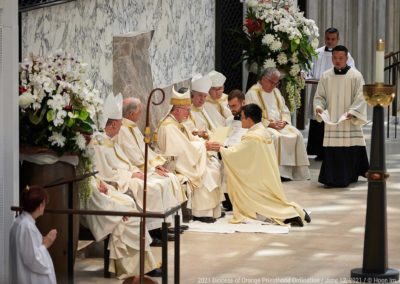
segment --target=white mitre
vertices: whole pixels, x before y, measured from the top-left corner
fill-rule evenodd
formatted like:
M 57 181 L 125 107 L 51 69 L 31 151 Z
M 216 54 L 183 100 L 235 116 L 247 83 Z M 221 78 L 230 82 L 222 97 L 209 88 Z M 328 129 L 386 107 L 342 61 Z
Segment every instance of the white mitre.
M 190 106 L 191 104 L 191 99 L 190 92 L 189 88 L 185 93 L 180 93 L 176 91 L 174 87 L 172 89 L 172 95 L 170 100 L 170 104 L 174 106 Z
M 104 129 L 109 118 L 110 119 L 122 119 L 122 102 L 123 100 L 122 95 L 120 92 L 119 94 L 115 96 L 111 93 L 112 94 L 109 94 L 104 102 L 103 115 L 103 119 L 102 128 Z
M 191 81 L 191 87 L 192 91 L 195 91 L 208 94 L 209 91 L 212 83 L 210 78 L 208 75 L 202 76 L 201 74 L 197 74 L 195 75 L 194 75 Z
M 224 86 L 225 80 L 226 82 L 226 77 L 221 73 L 214 70 L 215 71 L 211 71 L 208 75 L 210 78 L 212 82 L 211 88 L 212 87 L 220 87 Z

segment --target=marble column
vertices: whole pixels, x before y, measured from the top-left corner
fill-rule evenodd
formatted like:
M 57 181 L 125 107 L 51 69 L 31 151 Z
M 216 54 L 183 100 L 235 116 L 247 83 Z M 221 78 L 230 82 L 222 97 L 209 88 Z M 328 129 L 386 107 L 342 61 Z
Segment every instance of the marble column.
M 153 31 L 145 31 L 141 32 L 137 31 L 122 35 L 114 36 L 113 41 L 113 90 L 114 94 L 122 93 L 124 98 L 131 97 L 139 98 L 145 108 L 147 103 L 148 97 L 152 89 L 160 86 L 154 86 L 150 61 L 149 49 L 153 34 Z M 158 123 L 166 114 L 169 108 L 169 102 L 171 95 L 172 85 L 161 87 L 165 92 L 166 96 L 163 104 L 159 106 L 151 106 L 150 115 L 150 125 L 152 129 L 156 128 Z M 175 86 L 177 90 L 181 87 L 189 87 L 190 81 L 188 79 L 180 82 L 175 82 Z M 138 124 L 139 128 L 143 130 L 145 122 L 145 110 Z M 161 94 L 157 93 L 153 98 L 153 101 L 158 102 L 161 100 Z

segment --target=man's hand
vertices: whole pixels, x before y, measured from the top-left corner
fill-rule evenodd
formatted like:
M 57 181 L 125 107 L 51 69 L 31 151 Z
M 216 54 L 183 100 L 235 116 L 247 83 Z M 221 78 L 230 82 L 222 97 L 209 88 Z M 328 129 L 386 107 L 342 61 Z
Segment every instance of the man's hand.
M 137 178 L 143 180 L 144 180 L 144 174 L 140 172 L 136 172 L 132 174 L 132 178 Z
M 271 121 L 268 126 L 269 127 L 274 129 L 279 130 L 283 129 L 288 123 L 286 121 L 278 120 L 274 120 L 276 121 Z
M 98 188 L 98 190 L 102 193 L 107 194 L 108 190 L 107 185 L 102 181 L 101 180 Z
M 125 223 L 128 219 L 128 216 L 123 216 L 122 219 Z
M 43 245 L 47 248 L 49 248 L 54 242 L 57 236 L 57 231 L 56 229 L 52 229 L 47 235 L 43 237 Z
M 205 144 L 207 151 L 216 151 L 218 152 L 221 146 L 218 142 L 206 141 Z
M 168 170 L 162 166 L 156 166 L 155 170 L 157 171 L 155 172 L 161 176 L 165 176 L 166 177 L 168 176 L 167 172 L 168 174 Z
M 349 113 L 347 113 L 346 118 L 348 120 L 353 118 L 353 115 Z

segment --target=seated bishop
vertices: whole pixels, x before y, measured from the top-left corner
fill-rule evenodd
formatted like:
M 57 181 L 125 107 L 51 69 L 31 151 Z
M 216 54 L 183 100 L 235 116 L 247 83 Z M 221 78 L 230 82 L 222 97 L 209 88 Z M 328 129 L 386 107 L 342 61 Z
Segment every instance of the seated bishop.
M 131 163 L 142 171 L 144 171 L 145 151 L 145 146 L 144 137 L 136 123 L 140 118 L 143 108 L 141 102 L 135 98 L 127 98 L 123 100 L 123 117 L 121 129 L 116 137 L 116 141 L 126 155 L 130 162 Z M 147 182 L 151 188 L 157 188 L 163 193 L 164 207 L 172 207 L 182 203 L 187 200 L 186 195 L 181 186 L 180 181 L 176 175 L 170 172 L 163 166 L 166 162 L 166 159 L 155 153 L 149 146 L 148 151 L 148 175 Z M 167 200 L 169 204 L 165 204 Z
M 211 86 L 211 80 L 208 75 L 204 76 L 197 74 L 192 77 L 191 83 L 191 97 L 192 101 L 191 112 L 188 120 L 184 123 L 185 127 L 189 129 L 192 133 L 205 138 L 211 133 L 215 131 L 217 125 L 213 121 L 205 109 L 204 106 L 209 90 Z
M 208 93 L 204 107 L 207 112 L 216 126 L 226 126 L 226 120 L 232 116 L 230 111 L 228 107 L 227 96 L 224 92 L 224 85 L 226 78 L 222 73 L 215 71 L 211 71 L 208 75 L 211 80 L 211 86 Z
M 110 237 L 108 248 L 110 252 L 110 265 L 109 270 L 115 273 L 118 279 L 124 279 L 139 275 L 140 271 L 140 264 L 139 260 L 140 252 L 140 218 L 116 216 L 86 215 L 82 215 L 83 224 L 90 230 L 97 241 L 101 241 L 109 235 Z M 95 177 L 92 177 L 89 184 L 91 191 L 90 195 L 86 201 L 81 200 L 81 208 L 88 210 L 100 210 L 130 212 L 138 212 L 135 202 L 131 197 L 118 191 L 112 186 Z M 155 261 L 149 245 L 152 241 L 146 229 L 145 242 L 145 273 L 152 272 L 157 270 L 157 264 Z
M 94 134 L 91 144 L 94 154 L 94 164 L 99 176 L 103 181 L 115 184 L 116 189 L 133 197 L 140 210 L 142 210 L 143 198 L 143 174 L 140 169 L 132 164 L 119 145 L 115 142 L 115 138 L 120 130 L 122 123 L 122 95 L 120 94 L 115 97 L 111 94 L 105 99 L 104 116 L 104 133 L 99 132 Z M 176 203 L 170 201 L 174 200 L 173 195 L 170 191 L 163 191 L 158 188 L 148 184 L 147 193 L 147 202 L 146 211 L 163 212 Z M 158 229 L 157 232 L 160 233 L 161 219 L 152 218 L 147 221 L 148 229 L 152 231 Z M 165 200 L 165 196 L 169 193 L 171 194 Z
M 263 124 L 272 135 L 277 155 L 280 173 L 283 180 L 305 180 L 310 178 L 309 166 L 309 162 L 302 134 L 298 129 L 291 125 L 291 118 L 289 110 L 286 105 L 285 101 L 278 88 L 281 73 L 275 68 L 267 68 L 262 73 L 258 83 L 252 86 L 245 95 L 246 104 L 255 103 L 261 107 L 263 116 Z
M 241 121 L 243 128 L 247 128 L 248 132 L 243 136 L 241 142 L 234 146 L 226 148 L 221 148 L 220 151 L 227 174 L 228 191 L 233 207 L 233 218 L 229 221 L 232 223 L 241 223 L 247 218 L 262 220 L 267 220 L 280 225 L 289 224 L 296 226 L 304 226 L 303 219 L 307 222 L 311 221 L 310 216 L 297 204 L 293 202 L 288 202 L 284 192 L 280 178 L 277 161 L 271 136 L 262 123 L 262 110 L 257 104 L 249 104 L 244 106 L 241 112 Z
M 189 117 L 191 110 L 191 105 L 190 92 L 188 91 L 182 94 L 177 92 L 173 87 L 171 102 L 171 107 L 166 117 L 159 123 L 157 144 L 160 152 L 167 156 L 176 157 L 176 172 L 187 177 L 190 190 L 188 208 L 192 209 L 193 219 L 205 222 L 213 222 L 221 216 L 221 202 L 223 199 L 223 195 L 220 189 L 221 176 L 219 167 L 215 167 L 216 164 L 212 163 L 213 156 L 207 155 L 207 150 L 212 151 L 219 149 L 219 144 L 214 142 L 204 141 L 203 139 L 193 135 L 183 124 Z

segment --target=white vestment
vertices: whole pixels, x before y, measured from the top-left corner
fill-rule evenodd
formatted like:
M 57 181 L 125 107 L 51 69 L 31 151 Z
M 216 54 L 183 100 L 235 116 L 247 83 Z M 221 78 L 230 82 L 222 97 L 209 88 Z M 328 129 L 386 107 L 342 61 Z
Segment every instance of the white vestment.
M 24 211 L 18 218 L 14 220 L 13 224 L 10 231 L 10 251 L 9 258 L 10 272 L 10 283 L 21 284 L 31 283 L 50 284 L 56 284 L 56 278 L 52 260 L 47 248 L 43 244 L 43 237 L 35 225 L 35 221 L 29 213 Z
M 205 147 L 205 143 L 203 139 L 196 137 L 173 117 L 173 115 L 168 115 L 160 124 L 158 131 L 158 138 L 157 142 L 160 150 L 165 156 L 172 156 L 176 157 L 176 172 L 187 177 L 191 191 L 191 202 L 192 214 L 197 217 L 220 217 L 221 211 L 220 202 L 224 199 L 220 187 L 221 180 L 219 164 L 212 161 L 214 157 L 208 155 Z
M 278 89 L 276 88 L 270 93 L 265 92 L 259 83 L 252 86 L 246 94 L 246 104 L 254 103 L 260 106 L 263 112 L 263 123 L 267 128 L 268 131 L 272 134 L 277 155 L 280 173 L 282 177 L 288 178 L 294 180 L 304 180 L 310 178 L 309 166 L 309 162 L 304 143 L 303 137 L 300 131 L 291 125 L 290 113 L 286 105 L 283 97 Z M 288 123 L 284 128 L 279 131 L 269 127 L 268 126 L 270 120 L 280 120 L 285 121 Z
M 225 126 L 226 124 L 225 120 L 228 118 L 232 116 L 230 109 L 228 107 L 227 95 L 223 94 L 221 98 L 217 101 L 212 99 L 210 95 L 207 96 L 206 101 L 204 105 L 204 107 L 206 111 L 210 117 L 213 123 L 217 126 Z
M 148 151 L 148 177 L 147 182 L 153 186 L 150 187 L 161 187 L 161 191 L 163 192 L 163 196 L 164 208 L 168 208 L 173 207 L 187 200 L 186 195 L 181 186 L 179 178 L 174 173 L 168 173 L 168 178 L 157 174 L 155 168 L 164 164 L 167 160 L 156 154 L 149 146 Z M 123 119 L 123 123 L 119 133 L 116 137 L 116 141 L 132 164 L 144 171 L 145 148 L 144 137 L 140 130 L 135 123 L 127 119 Z
M 99 171 L 98 175 L 103 181 L 115 183 L 118 191 L 129 194 L 135 199 L 137 205 L 142 209 L 143 199 L 143 180 L 136 178 L 132 178 L 133 173 L 140 172 L 140 169 L 131 164 L 125 154 L 117 143 L 112 139 L 103 133 L 96 133 L 93 137 L 91 143 L 92 148 L 94 151 L 94 164 L 97 171 Z M 164 192 L 158 186 L 148 182 L 147 191 L 146 211 L 163 212 L 169 209 L 164 207 L 163 196 Z M 160 219 L 153 218 L 148 220 L 148 228 L 151 230 L 161 227 L 162 220 Z
M 184 122 L 184 124 L 190 131 L 197 130 L 202 131 L 206 131 L 210 133 L 214 132 L 217 126 L 213 121 L 205 109 L 204 106 L 199 108 L 192 105 L 191 109 L 191 113 L 187 121 Z
M 363 89 L 364 81 L 360 72 L 355 69 L 350 68 L 346 74 L 342 75 L 335 75 L 333 67 L 322 75 L 318 85 L 317 91 L 314 100 L 314 111 L 317 106 L 328 110 L 332 121 L 337 121 L 343 114 L 347 112 L 353 115 L 352 119 L 343 121 L 337 125 L 333 125 L 325 124 L 323 147 L 337 147 L 366 146 L 365 141 L 361 126 L 367 122 L 367 104 L 363 96 Z M 318 121 L 322 121 L 320 117 L 316 116 Z
M 136 217 L 128 217 L 128 220 L 123 221 L 121 216 L 83 215 L 82 218 L 86 227 L 88 227 L 97 241 L 101 241 L 108 235 L 110 235 L 110 240 L 108 246 L 110 253 L 110 257 L 113 261 L 110 264 L 110 271 L 115 272 L 118 279 L 123 279 L 140 274 L 140 264 L 139 260 L 140 254 L 140 218 Z M 138 212 L 135 202 L 131 197 L 126 194 L 120 192 L 110 185 L 106 185 L 108 190 L 107 193 L 103 193 L 98 190 L 100 180 L 94 178 L 90 178 L 91 194 L 87 201 L 81 201 L 81 208 L 88 210 L 121 211 L 124 212 Z M 149 246 L 151 242 L 151 238 L 146 229 L 145 242 L 145 273 L 146 273 L 158 267 Z M 151 219 L 146 219 L 146 223 Z
M 329 69 L 333 67 L 332 58 L 332 51 L 325 51 L 325 45 L 315 50 L 318 56 L 313 57 L 312 62 L 312 67 L 308 74 L 307 79 L 314 79 L 319 80 L 322 74 Z M 313 102 L 317 86 L 317 85 L 313 84 L 311 89 L 310 98 L 309 96 L 307 114 L 308 119 L 315 119 L 314 115 Z M 353 68 L 355 68 L 354 60 L 349 51 L 347 65 Z

